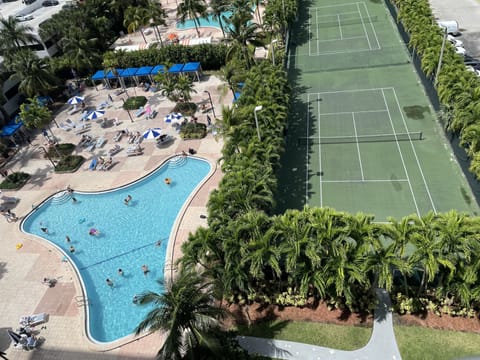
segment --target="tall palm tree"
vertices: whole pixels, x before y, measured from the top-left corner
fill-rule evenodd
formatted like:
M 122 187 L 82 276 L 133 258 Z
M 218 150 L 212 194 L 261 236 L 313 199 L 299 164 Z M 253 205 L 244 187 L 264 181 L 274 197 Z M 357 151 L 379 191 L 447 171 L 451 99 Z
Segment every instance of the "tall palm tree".
M 166 20 L 167 16 L 165 11 L 162 7 L 160 2 L 149 0 L 147 7 L 147 11 L 150 17 L 150 23 L 153 27 L 155 32 L 155 36 L 159 39 L 162 46 L 163 46 L 163 40 L 160 32 L 158 28 L 159 26 L 166 25 Z
M 138 335 L 145 331 L 168 331 L 165 342 L 157 354 L 158 359 L 172 360 L 183 359 L 187 353 L 191 355 L 195 354 L 195 348 L 214 353 L 219 351 L 217 338 L 215 333 L 219 328 L 219 320 L 225 317 L 225 310 L 213 304 L 212 289 L 211 284 L 205 283 L 203 278 L 193 270 L 183 269 L 175 280 L 166 286 L 165 293 L 161 294 L 150 292 L 143 293 L 138 298 L 138 304 L 152 304 L 153 308 L 140 323 L 134 333 Z M 193 356 L 192 360 L 201 356 Z
M 200 33 L 199 28 L 200 26 L 199 17 L 206 16 L 207 11 L 207 7 L 204 0 L 185 0 L 179 4 L 177 8 L 177 16 L 182 24 L 189 18 L 193 20 L 198 37 L 200 37 Z
M 78 34 L 70 34 L 70 36 L 62 38 L 60 43 L 64 54 L 65 59 L 69 62 L 70 67 L 76 69 L 77 71 L 88 70 L 91 72 L 97 67 L 101 65 L 102 58 L 96 46 L 98 38 L 92 38 L 88 39 L 77 33 Z
M 147 43 L 145 36 L 141 28 L 149 23 L 150 17 L 149 12 L 144 8 L 140 7 L 136 7 L 130 6 L 125 10 L 124 19 L 123 23 L 129 33 L 135 32 L 135 31 L 139 30 L 143 38 L 145 43 Z
M 212 0 L 209 4 L 211 8 L 212 18 L 218 21 L 219 24 L 224 38 L 226 37 L 223 20 L 224 16 L 223 13 L 227 11 L 228 10 L 229 2 L 226 0 Z
M 26 25 L 22 24 L 13 16 L 9 16 L 8 18 L 4 18 L 0 17 L 0 39 L 3 39 L 0 43 L 0 49 L 4 55 L 13 49 L 19 50 L 23 45 L 37 42 L 37 39 L 31 34 L 32 28 Z
M 43 95 L 50 90 L 59 84 L 59 80 L 49 71 L 48 64 L 45 59 L 38 58 L 31 50 L 25 49 L 21 49 L 14 54 L 12 58 L 8 60 L 7 68 L 14 73 L 9 78 L 20 81 L 19 90 L 30 98 L 37 95 Z

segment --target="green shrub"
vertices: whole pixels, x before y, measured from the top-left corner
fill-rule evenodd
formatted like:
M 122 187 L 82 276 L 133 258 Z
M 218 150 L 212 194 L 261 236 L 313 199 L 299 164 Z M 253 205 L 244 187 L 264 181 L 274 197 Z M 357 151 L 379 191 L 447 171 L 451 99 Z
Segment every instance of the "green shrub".
M 135 97 L 131 97 L 127 99 L 124 103 L 123 108 L 126 110 L 135 110 L 143 106 L 147 103 L 147 100 L 145 96 L 137 96 Z
M 1 184 L 0 182 L 0 189 L 8 190 L 9 189 L 18 189 L 22 187 L 28 180 L 30 177 L 30 175 L 26 173 L 22 172 L 16 172 L 7 176 Z
M 49 147 L 47 153 L 50 158 L 59 158 L 69 155 L 74 151 L 75 147 L 75 145 L 70 143 L 60 143 L 62 144 L 58 144 L 54 147 Z M 44 157 L 47 157 L 46 153 Z
M 186 116 L 193 116 L 195 113 L 197 109 L 197 105 L 195 103 L 189 102 L 180 103 L 182 102 L 176 104 L 173 110 L 173 112 L 178 112 Z
M 226 44 L 201 44 L 203 45 L 191 46 L 169 45 L 159 48 L 151 48 L 143 50 L 128 52 L 115 52 L 111 51 L 104 54 L 103 61 L 104 65 L 109 64 L 107 65 L 122 68 L 148 66 L 154 66 L 158 64 L 163 64 L 168 66 L 177 63 L 200 62 L 203 70 L 219 70 L 225 63 L 227 48 Z
M 58 162 L 55 168 L 55 172 L 72 172 L 77 170 L 85 160 L 82 156 L 76 155 L 69 155 L 64 158 Z
M 180 135 L 182 139 L 200 139 L 205 137 L 207 133 L 207 128 L 206 124 L 189 122 L 181 126 Z

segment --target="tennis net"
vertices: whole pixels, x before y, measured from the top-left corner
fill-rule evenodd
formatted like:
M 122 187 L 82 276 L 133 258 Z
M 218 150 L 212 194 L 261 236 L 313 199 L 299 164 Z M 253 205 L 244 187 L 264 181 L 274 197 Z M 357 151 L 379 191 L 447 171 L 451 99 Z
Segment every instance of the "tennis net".
M 363 24 L 367 24 L 377 22 L 378 18 L 377 16 L 365 17 L 361 17 L 347 18 L 334 16 L 331 20 L 327 20 L 314 22 L 310 22 L 310 27 L 326 28 L 344 26 L 348 25 Z
M 391 142 L 398 141 L 421 140 L 423 139 L 423 132 L 409 132 L 407 133 L 379 134 L 371 135 L 347 136 L 318 137 L 298 137 L 298 145 L 328 144 L 356 143 L 377 142 Z

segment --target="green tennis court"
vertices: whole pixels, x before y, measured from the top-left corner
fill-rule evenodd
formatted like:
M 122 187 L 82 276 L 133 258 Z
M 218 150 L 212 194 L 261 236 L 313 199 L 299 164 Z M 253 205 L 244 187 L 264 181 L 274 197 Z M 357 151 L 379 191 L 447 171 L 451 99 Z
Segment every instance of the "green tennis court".
M 302 8 L 297 25 L 292 33 L 288 63 L 289 76 L 294 87 L 294 96 L 287 137 L 287 147 L 280 176 L 278 205 L 280 211 L 290 208 L 300 208 L 305 205 L 330 207 L 355 213 L 360 211 L 374 214 L 380 222 L 389 216 L 400 217 L 414 213 L 421 215 L 430 211 L 439 212 L 454 209 L 476 213 L 478 208 L 458 165 L 452 159 L 452 155 L 412 66 L 408 54 L 386 9 L 382 2 L 316 1 Z

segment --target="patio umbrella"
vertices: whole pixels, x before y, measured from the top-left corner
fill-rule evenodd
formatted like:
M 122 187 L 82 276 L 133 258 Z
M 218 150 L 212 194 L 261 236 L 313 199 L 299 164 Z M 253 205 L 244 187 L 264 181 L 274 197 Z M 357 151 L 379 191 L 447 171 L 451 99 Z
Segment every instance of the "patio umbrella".
M 161 135 L 161 129 L 159 128 L 155 128 L 153 129 L 149 129 L 142 134 L 144 135 L 142 135 L 144 139 L 155 139 Z
M 91 111 L 87 116 L 87 119 L 93 120 L 102 117 L 105 113 L 105 111 L 97 110 L 93 110 L 95 111 Z
M 168 123 L 178 123 L 182 121 L 183 116 L 181 113 L 177 113 L 173 112 L 165 116 L 164 121 Z
M 67 103 L 71 105 L 75 105 L 84 102 L 84 97 L 80 96 L 74 96 L 69 99 L 68 99 Z
M 171 33 L 167 35 L 167 39 L 171 41 L 172 41 L 178 38 L 178 35 L 175 33 Z

